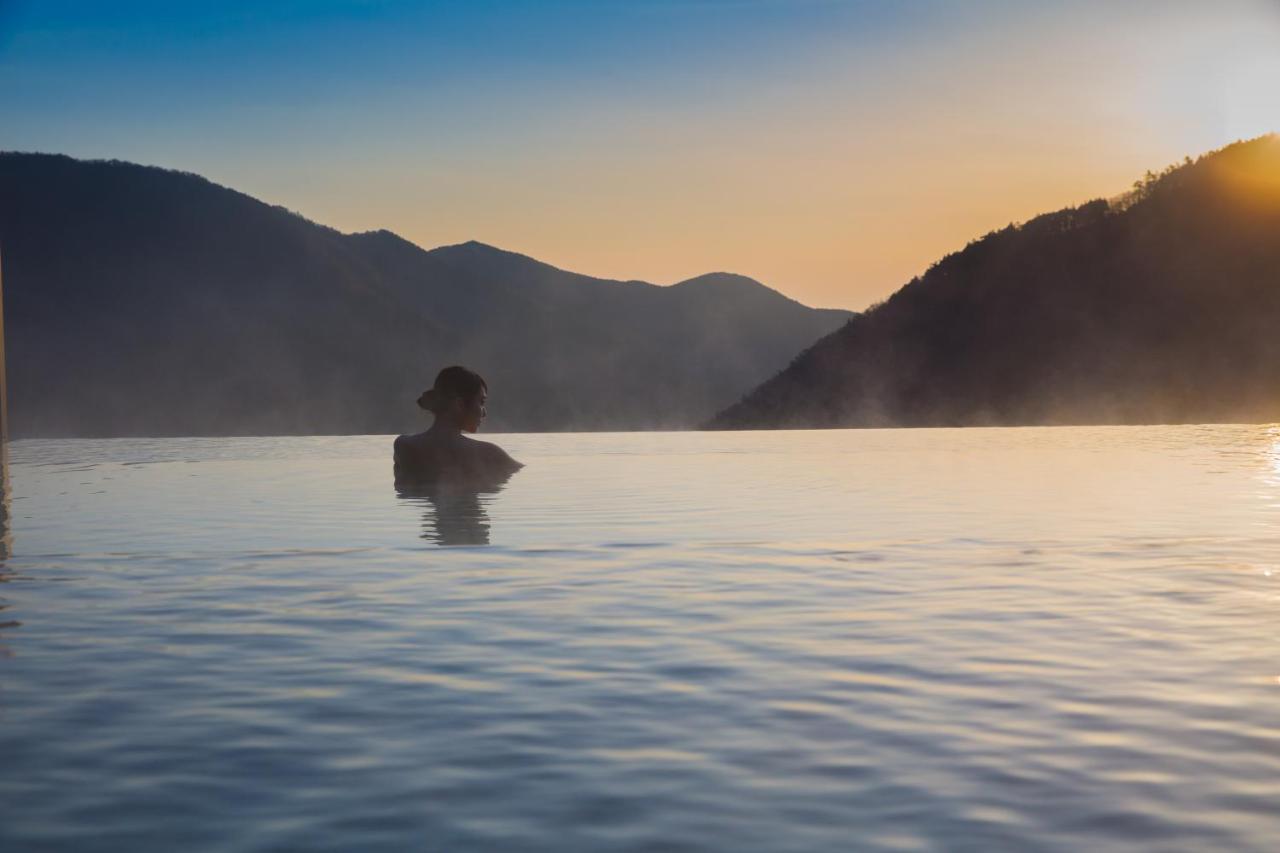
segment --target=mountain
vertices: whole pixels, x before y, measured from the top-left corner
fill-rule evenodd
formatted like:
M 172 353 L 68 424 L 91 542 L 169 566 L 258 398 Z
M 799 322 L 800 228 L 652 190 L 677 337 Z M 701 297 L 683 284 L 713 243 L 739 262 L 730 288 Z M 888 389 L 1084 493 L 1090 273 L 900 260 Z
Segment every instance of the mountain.
M 518 430 L 677 428 L 697 424 L 775 371 L 805 345 L 842 324 L 849 312 L 809 309 L 749 279 L 716 273 L 670 287 L 588 278 L 476 242 L 426 251 L 386 231 L 347 235 L 193 175 L 113 161 L 79 161 L 59 155 L 0 153 L 0 250 L 3 254 L 11 432 L 15 436 L 67 436 L 384 433 L 416 430 L 426 417 L 413 403 L 441 366 L 462 362 L 487 376 L 491 391 L 491 429 Z
M 711 428 L 1234 422 L 1280 421 L 1280 137 L 1273 135 L 1235 144 L 1139 181 L 1132 192 L 1112 201 L 1097 200 L 994 232 L 946 257 L 877 306 L 811 346 L 782 371 L 710 421 Z

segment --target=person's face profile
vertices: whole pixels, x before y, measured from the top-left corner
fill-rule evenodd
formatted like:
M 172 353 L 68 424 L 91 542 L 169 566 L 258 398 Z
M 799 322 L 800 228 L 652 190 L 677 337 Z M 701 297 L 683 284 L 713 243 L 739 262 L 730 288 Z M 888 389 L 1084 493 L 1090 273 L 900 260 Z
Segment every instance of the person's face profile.
M 463 408 L 461 419 L 463 430 L 473 433 L 478 432 L 481 423 L 487 415 L 486 405 L 487 399 L 487 391 L 482 388 L 479 393 L 466 402 L 460 402 Z

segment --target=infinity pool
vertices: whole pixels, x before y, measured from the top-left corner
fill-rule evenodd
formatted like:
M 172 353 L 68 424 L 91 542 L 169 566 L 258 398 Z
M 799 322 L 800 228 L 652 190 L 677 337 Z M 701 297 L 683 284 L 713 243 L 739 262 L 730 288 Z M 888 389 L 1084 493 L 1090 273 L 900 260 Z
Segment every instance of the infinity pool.
M 655 851 L 1275 849 L 1280 819 L 1280 427 L 1184 427 L 494 436 L 528 466 L 499 491 L 399 497 L 391 486 L 390 437 L 25 441 L 10 446 L 7 552 L 0 579 L 0 850 L 412 850 Z

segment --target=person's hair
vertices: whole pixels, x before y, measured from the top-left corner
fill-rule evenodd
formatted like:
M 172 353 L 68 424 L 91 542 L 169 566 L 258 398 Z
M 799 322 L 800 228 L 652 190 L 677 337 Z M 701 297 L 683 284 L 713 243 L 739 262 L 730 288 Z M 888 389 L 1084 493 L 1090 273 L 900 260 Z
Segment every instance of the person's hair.
M 477 373 L 461 366 L 454 365 L 442 369 L 436 377 L 433 387 L 423 392 L 416 402 L 424 410 L 437 414 L 446 408 L 453 399 L 470 400 L 488 388 L 485 380 Z

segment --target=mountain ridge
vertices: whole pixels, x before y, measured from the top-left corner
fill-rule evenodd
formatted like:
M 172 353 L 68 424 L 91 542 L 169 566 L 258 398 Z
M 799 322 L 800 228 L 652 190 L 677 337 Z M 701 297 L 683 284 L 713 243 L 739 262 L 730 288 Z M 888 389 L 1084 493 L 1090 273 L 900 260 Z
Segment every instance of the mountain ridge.
M 494 428 L 520 430 L 682 428 L 695 425 L 849 315 L 798 305 L 765 311 L 751 299 L 701 300 L 692 292 L 647 283 L 595 279 L 475 241 L 427 250 L 385 229 L 347 234 L 191 173 L 115 161 L 80 161 L 65 155 L 0 153 L 0 248 L 4 252 L 11 422 L 14 436 L 182 435 L 406 432 L 424 422 L 413 401 L 444 363 L 468 363 L 490 379 Z
M 1271 134 L 1228 146 L 1140 178 L 1129 193 L 1110 202 L 1099 199 L 992 232 L 947 255 L 887 299 L 810 346 L 789 365 L 705 424 L 711 428 L 1016 425 L 1071 423 L 1146 423 L 1280 419 L 1280 393 L 1272 379 L 1280 373 L 1280 348 L 1273 330 L 1280 326 L 1280 137 Z

